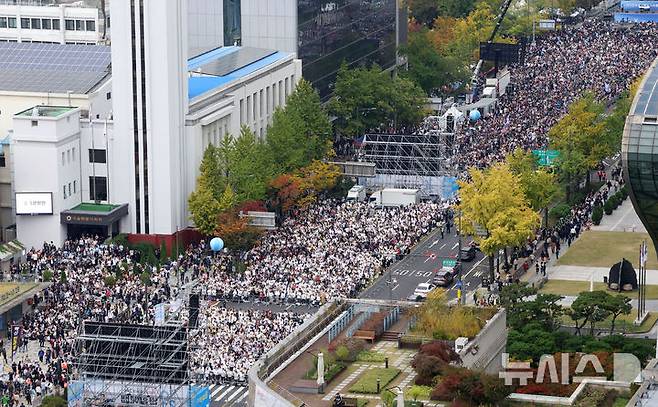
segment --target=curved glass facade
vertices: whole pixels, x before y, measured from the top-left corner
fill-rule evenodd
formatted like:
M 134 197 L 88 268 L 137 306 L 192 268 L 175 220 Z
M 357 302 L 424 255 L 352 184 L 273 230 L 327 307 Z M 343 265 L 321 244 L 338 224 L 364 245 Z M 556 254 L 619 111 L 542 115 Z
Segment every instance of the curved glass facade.
M 657 244 L 658 230 L 658 88 L 658 71 L 657 67 L 658 59 L 656 59 L 645 75 L 631 107 L 631 112 L 627 118 L 622 141 L 622 158 L 625 178 L 629 187 L 629 192 L 635 209 L 655 244 Z
M 322 98 L 326 99 L 331 92 L 330 86 L 335 80 L 336 74 L 342 62 L 345 61 L 352 66 L 367 65 L 376 63 L 385 69 L 394 66 L 396 62 L 396 25 L 397 11 L 396 0 L 334 0 L 330 2 L 323 0 L 298 0 L 298 57 L 303 60 L 303 76 L 317 88 Z

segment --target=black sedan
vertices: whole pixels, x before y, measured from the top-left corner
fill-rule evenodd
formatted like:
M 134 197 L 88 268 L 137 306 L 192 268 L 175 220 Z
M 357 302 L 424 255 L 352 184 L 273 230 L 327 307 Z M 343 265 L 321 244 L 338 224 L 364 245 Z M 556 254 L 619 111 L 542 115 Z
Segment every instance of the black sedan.
M 460 260 L 463 261 L 469 262 L 475 259 L 476 255 L 476 250 L 473 246 L 462 247 L 460 254 Z

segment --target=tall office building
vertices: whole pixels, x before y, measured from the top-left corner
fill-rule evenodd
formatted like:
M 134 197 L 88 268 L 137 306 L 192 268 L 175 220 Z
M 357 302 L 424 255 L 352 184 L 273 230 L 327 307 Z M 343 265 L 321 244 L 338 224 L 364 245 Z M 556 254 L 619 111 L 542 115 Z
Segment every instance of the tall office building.
M 386 70 L 395 67 L 397 60 L 396 46 L 407 41 L 407 11 L 399 0 L 225 0 L 218 1 L 205 0 L 190 1 L 190 37 L 195 42 L 190 44 L 191 48 L 196 49 L 220 44 L 229 45 L 237 44 L 245 46 L 270 49 L 295 53 L 303 62 L 303 77 L 310 81 L 319 91 L 323 100 L 328 99 L 337 72 L 343 60 L 351 66 L 366 66 L 376 63 Z
M 124 221 L 132 223 L 127 229 L 139 234 L 169 234 L 187 224 L 187 212 L 180 200 L 174 197 L 186 196 L 185 177 L 180 174 L 187 161 L 185 139 L 185 117 L 188 102 L 187 79 L 184 74 L 187 70 L 187 0 L 125 0 L 111 2 L 112 29 L 112 74 L 114 109 L 114 130 L 116 147 L 109 153 L 115 155 L 109 160 L 126 164 L 113 167 L 113 178 L 123 182 L 113 184 L 111 194 L 117 202 L 132 202 L 131 212 Z
M 629 193 L 635 210 L 653 240 L 654 245 L 658 245 L 658 92 L 655 88 L 658 84 L 658 57 L 646 73 L 640 85 L 626 120 L 622 141 L 622 159 L 625 178 L 629 187 Z

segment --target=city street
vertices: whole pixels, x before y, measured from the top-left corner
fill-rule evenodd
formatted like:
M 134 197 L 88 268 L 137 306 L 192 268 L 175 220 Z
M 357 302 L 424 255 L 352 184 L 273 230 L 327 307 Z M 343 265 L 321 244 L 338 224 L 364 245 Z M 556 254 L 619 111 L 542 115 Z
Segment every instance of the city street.
M 410 254 L 400 261 L 395 263 L 370 287 L 361 294 L 359 298 L 405 300 L 414 292 L 418 284 L 430 282 L 434 273 L 442 267 L 443 260 L 455 259 L 458 253 L 458 238 L 454 234 L 454 228 L 451 234 L 445 233 L 442 240 L 440 230 L 438 228 L 416 245 Z M 483 254 L 478 251 L 474 260 L 462 263 L 463 288 L 466 292 L 474 290 L 481 284 L 482 277 L 486 275 L 487 263 Z M 448 299 L 453 299 L 457 297 L 457 283 L 456 279 L 447 292 Z M 467 237 L 462 240 L 462 245 L 466 246 L 471 239 Z

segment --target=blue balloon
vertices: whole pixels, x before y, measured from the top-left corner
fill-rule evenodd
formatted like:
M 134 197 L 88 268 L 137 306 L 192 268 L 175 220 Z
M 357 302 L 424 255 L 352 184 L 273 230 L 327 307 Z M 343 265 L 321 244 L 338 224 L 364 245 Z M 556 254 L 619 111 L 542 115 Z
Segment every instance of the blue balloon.
M 470 120 L 474 122 L 480 119 L 481 118 L 481 114 L 478 109 L 477 111 L 476 109 L 470 111 L 469 116 Z
M 214 237 L 210 242 L 210 247 L 213 252 L 217 252 L 223 249 L 224 245 L 224 243 L 222 239 L 218 237 Z

